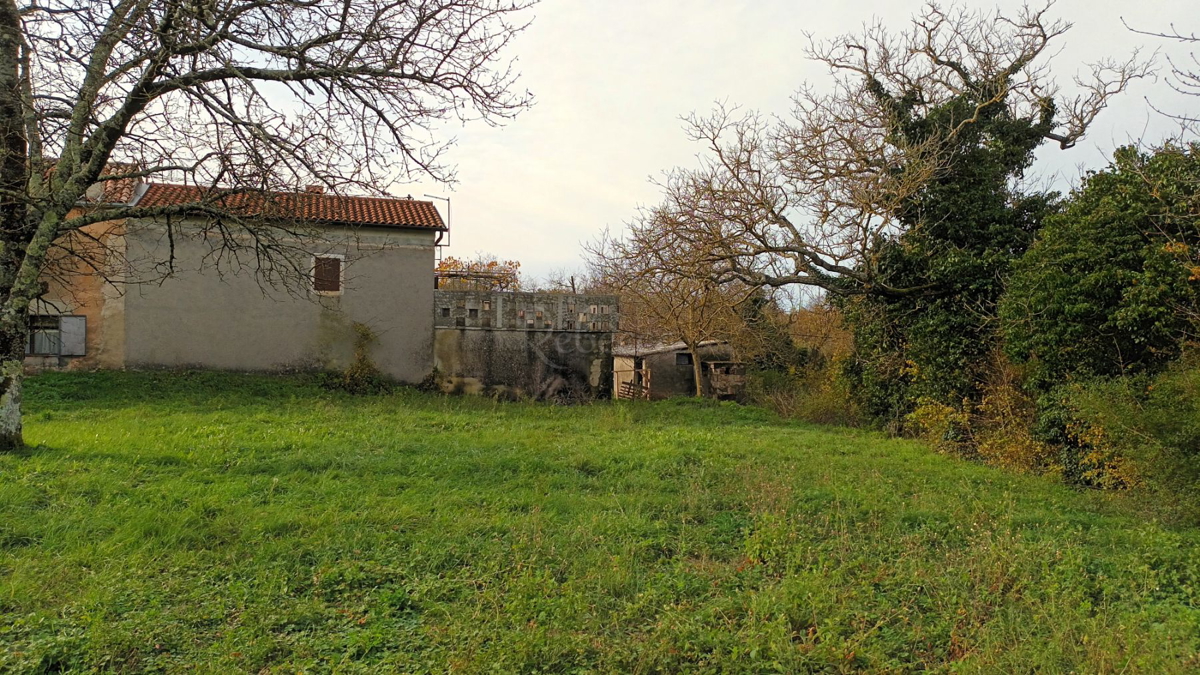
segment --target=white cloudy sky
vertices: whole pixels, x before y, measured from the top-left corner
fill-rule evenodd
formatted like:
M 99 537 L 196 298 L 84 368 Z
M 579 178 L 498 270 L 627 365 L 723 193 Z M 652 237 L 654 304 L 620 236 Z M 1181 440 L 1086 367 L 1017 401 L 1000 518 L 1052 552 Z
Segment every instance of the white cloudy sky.
M 536 96 L 535 106 L 501 129 L 477 125 L 449 131 L 458 139 L 450 157 L 459 170 L 456 186 L 422 184 L 397 186 L 395 193 L 448 195 L 453 205 L 450 255 L 471 256 L 479 252 L 522 261 L 524 271 L 535 276 L 579 265 L 581 245 L 608 227 L 619 230 L 640 206 L 659 201 L 651 179 L 672 166 L 693 164 L 698 149 L 683 136 L 679 117 L 691 111 L 707 111 L 718 99 L 770 113 L 787 113 L 791 93 L 805 80 L 819 87 L 829 82 L 826 69 L 803 58 L 806 31 L 824 38 L 855 31 L 875 18 L 900 29 L 922 4 L 916 0 L 864 0 L 813 2 L 784 0 L 545 0 L 535 8 L 533 24 L 512 48 L 524 85 Z M 1145 28 L 1200 31 L 1195 0 L 1059 0 L 1050 13 L 1074 23 L 1053 63 L 1063 85 L 1086 63 L 1108 55 L 1123 56 L 1139 45 L 1179 57 L 1188 53 L 1179 45 L 1129 33 L 1120 20 Z M 1086 140 L 1069 152 L 1044 147 L 1035 170 L 1067 187 L 1083 168 L 1101 167 L 1112 148 L 1136 138 L 1156 139 L 1173 129 L 1171 123 L 1149 109 L 1146 99 L 1160 106 L 1196 114 L 1200 100 L 1181 98 L 1162 81 L 1139 83 L 1099 118 Z M 1010 9 L 1020 4 L 1001 0 L 999 7 Z

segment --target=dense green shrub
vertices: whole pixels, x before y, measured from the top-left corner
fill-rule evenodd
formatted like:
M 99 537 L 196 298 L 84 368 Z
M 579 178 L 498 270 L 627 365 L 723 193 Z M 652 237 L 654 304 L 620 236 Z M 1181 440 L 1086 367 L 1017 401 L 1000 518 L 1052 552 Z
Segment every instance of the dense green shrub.
M 1071 385 L 1058 391 L 1070 418 L 1066 427 L 1074 443 L 1064 446 L 1074 451 L 1072 467 L 1080 481 L 1103 487 L 1142 487 L 1167 496 L 1156 501 L 1192 519 L 1200 517 L 1200 355 L 1191 354 L 1159 374 L 1105 379 Z
M 1200 145 L 1185 148 L 1167 147 L 1149 155 L 1128 147 L 1117 152 L 1110 168 L 1088 175 L 1080 189 L 1073 193 L 1063 213 L 1049 217 L 1036 242 L 1016 265 L 1000 310 L 1009 355 L 1016 361 L 1029 363 L 1030 385 L 1043 393 L 1063 381 L 1158 371 L 1178 355 L 1181 340 L 1194 320 L 1197 303 L 1195 251 L 1200 239 Z

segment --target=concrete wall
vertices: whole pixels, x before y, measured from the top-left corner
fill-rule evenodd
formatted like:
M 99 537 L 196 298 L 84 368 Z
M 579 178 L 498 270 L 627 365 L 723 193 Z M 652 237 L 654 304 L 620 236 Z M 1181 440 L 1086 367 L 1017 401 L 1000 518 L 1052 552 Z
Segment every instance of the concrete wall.
M 311 253 L 345 255 L 343 293 L 329 297 L 309 293 L 309 282 L 292 277 L 266 289 L 250 258 L 241 264 L 227 260 L 220 262 L 211 258 L 211 239 L 175 237 L 175 274 L 161 282 L 127 286 L 124 301 L 125 340 L 124 359 L 128 367 L 202 367 L 237 370 L 319 369 L 346 367 L 353 355 L 355 322 L 367 324 L 379 337 L 370 354 L 382 372 L 403 382 L 421 382 L 432 370 L 434 232 L 372 228 L 337 230 L 322 230 L 323 242 L 288 242 Z M 140 277 L 148 277 L 151 262 L 167 260 L 170 244 L 163 228 L 150 222 L 131 226 L 125 237 L 129 256 Z M 309 256 L 297 256 L 298 265 L 311 266 Z
M 466 291 L 438 290 L 434 292 L 435 314 L 435 326 L 441 328 L 490 328 L 541 331 L 614 332 L 618 322 L 618 298 L 612 295 L 529 292 Z
M 471 291 L 436 291 L 434 295 L 434 343 L 435 363 L 443 390 L 470 393 L 508 393 L 546 399 L 582 399 L 608 396 L 612 386 L 612 331 L 617 325 L 617 300 L 614 296 Z

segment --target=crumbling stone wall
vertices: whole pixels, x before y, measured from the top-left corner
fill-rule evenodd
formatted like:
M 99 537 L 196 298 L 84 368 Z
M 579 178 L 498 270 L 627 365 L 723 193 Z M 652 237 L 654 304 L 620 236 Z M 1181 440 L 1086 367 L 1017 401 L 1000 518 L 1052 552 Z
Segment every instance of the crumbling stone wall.
M 580 400 L 608 396 L 612 385 L 612 334 L 617 325 L 617 297 L 608 295 L 436 290 L 434 300 L 434 360 L 440 387 L 447 391 L 506 394 L 556 400 Z

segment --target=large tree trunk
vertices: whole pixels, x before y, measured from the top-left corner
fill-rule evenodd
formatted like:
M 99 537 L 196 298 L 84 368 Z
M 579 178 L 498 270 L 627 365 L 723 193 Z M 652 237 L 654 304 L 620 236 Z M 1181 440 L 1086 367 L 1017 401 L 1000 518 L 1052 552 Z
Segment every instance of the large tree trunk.
M 22 37 L 20 19 L 14 0 L 0 0 L 0 318 L 0 443 L 0 452 L 18 448 L 22 446 L 21 398 L 22 370 L 27 327 L 25 320 L 28 301 L 13 303 L 14 287 L 25 253 L 28 230 L 27 207 L 23 196 L 26 190 L 28 156 L 20 66 Z

